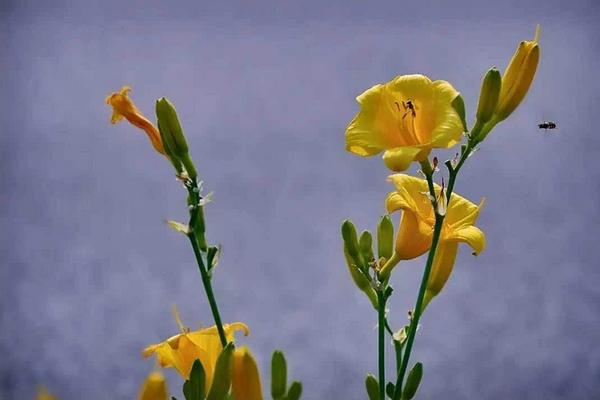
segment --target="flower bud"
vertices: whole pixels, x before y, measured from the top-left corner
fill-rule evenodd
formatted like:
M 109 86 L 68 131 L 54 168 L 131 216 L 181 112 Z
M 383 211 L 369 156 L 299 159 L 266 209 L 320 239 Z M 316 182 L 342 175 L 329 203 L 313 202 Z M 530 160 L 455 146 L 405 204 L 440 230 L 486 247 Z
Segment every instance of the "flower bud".
M 364 260 L 369 263 L 375 260 L 374 255 L 372 247 L 372 236 L 370 232 L 365 230 L 361 234 L 359 240 L 359 244 L 360 250 Z
M 514 111 L 524 98 L 534 78 L 538 63 L 540 51 L 538 44 L 540 29 L 538 24 L 534 39 L 530 41 L 522 41 L 519 45 L 510 62 L 502 78 L 502 85 L 499 99 L 494 118 L 498 122 L 504 120 Z
M 142 386 L 138 399 L 141 400 L 168 400 L 168 392 L 165 378 L 160 372 L 156 371 L 149 374 Z
M 234 350 L 233 359 L 232 390 L 236 399 L 253 400 L 263 400 L 259 371 L 255 359 L 246 347 L 242 347 Z
M 496 68 L 492 68 L 487 71 L 482 83 L 476 116 L 478 123 L 485 123 L 491 119 L 498 103 L 500 93 L 502 80 L 500 73 Z
M 365 266 L 364 260 L 360 252 L 357 235 L 356 229 L 351 220 L 345 220 L 342 225 L 341 231 L 344 242 L 345 248 L 347 251 L 350 258 L 357 267 L 361 268 Z
M 170 101 L 163 97 L 156 101 L 156 112 L 158 121 L 158 125 L 165 151 L 171 159 L 179 160 L 184 166 L 189 177 L 194 179 L 198 176 L 194 165 L 189 155 L 187 142 L 179 121 L 177 113 L 173 105 Z M 177 163 L 174 160 L 174 165 Z
M 348 268 L 348 269 L 355 284 L 369 299 L 375 309 L 378 309 L 378 300 L 377 295 L 370 282 L 368 278 L 361 272 L 348 252 L 347 246 L 345 244 L 344 249 L 344 254 Z
M 391 257 L 393 253 L 394 241 L 394 228 L 393 224 L 389 215 L 386 215 L 381 218 L 377 230 L 378 254 L 379 258 L 383 257 L 387 260 Z

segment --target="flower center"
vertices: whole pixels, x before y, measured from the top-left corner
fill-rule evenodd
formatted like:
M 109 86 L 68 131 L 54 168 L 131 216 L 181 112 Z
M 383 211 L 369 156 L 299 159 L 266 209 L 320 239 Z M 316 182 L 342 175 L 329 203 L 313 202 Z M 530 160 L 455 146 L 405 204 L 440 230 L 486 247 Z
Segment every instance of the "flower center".
M 415 104 L 413 100 L 409 99 L 404 100 L 396 101 L 393 103 L 395 103 L 399 116 L 400 114 L 399 123 L 399 128 L 402 133 L 406 133 L 410 141 L 414 144 L 418 144 L 419 142 L 415 124 L 418 108 Z

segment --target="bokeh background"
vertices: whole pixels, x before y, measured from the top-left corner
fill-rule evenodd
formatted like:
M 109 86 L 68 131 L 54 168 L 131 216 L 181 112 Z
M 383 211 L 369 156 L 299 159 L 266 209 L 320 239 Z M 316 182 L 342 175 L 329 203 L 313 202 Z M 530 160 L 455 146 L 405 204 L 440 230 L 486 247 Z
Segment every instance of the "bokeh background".
M 240 341 L 251 346 L 263 369 L 266 388 L 270 353 L 275 348 L 286 350 L 293 378 L 304 381 L 304 399 L 364 399 L 364 373 L 376 371 L 376 316 L 367 300 L 353 287 L 341 255 L 339 224 L 351 216 L 360 228 L 374 229 L 390 186 L 384 181 L 388 173 L 379 158 L 361 159 L 344 152 L 344 128 L 358 109 L 354 97 L 372 85 L 409 72 L 451 81 L 463 94 L 472 118 L 482 75 L 492 65 L 504 69 L 518 41 L 532 37 L 536 22 L 542 25 L 540 68 L 529 96 L 513 116 L 497 128 L 463 170 L 456 191 L 472 199 L 488 198 L 478 225 L 487 233 L 489 247 L 477 260 L 463 247 L 451 280 L 424 317 L 413 357 L 426 365 L 420 399 L 600 399 L 600 270 L 597 259 L 600 194 L 599 81 L 600 3 L 593 1 L 345 1 L 71 1 L 3 1 L 0 6 L 1 225 L 0 308 L 0 399 L 30 399 L 41 383 L 62 399 L 132 399 L 154 362 L 140 358 L 141 348 L 177 332 L 169 309 L 177 303 L 187 326 L 196 327 L 212 323 L 188 242 L 165 226 L 165 218 L 185 220 L 184 193 L 165 160 L 153 152 L 145 135 L 125 123 L 111 127 L 105 95 L 127 83 L 138 106 L 151 117 L 155 98 L 166 95 L 177 105 L 194 157 L 214 201 L 206 208 L 210 239 L 225 249 L 213 283 L 225 321 L 246 321 L 253 333 Z M 403 263 L 392 278 L 396 292 L 389 309 L 393 326 L 400 327 L 413 303 L 424 260 Z M 554 119 L 559 127 L 552 133 L 537 130 L 537 122 Z M 170 372 L 171 393 L 180 396 L 181 379 Z

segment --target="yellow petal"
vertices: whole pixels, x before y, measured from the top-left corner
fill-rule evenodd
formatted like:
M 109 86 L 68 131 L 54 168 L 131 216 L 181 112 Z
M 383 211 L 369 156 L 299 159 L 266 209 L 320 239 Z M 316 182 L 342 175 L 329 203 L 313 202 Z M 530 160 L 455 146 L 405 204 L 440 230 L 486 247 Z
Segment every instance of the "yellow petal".
M 458 249 L 458 243 L 452 242 L 441 241 L 438 245 L 434 259 L 425 295 L 425 304 L 428 304 L 431 299 L 441 291 L 448 279 L 452 271 L 455 261 Z
M 396 255 L 401 260 L 407 260 L 415 258 L 427 252 L 431 246 L 432 236 L 432 228 L 420 220 L 419 222 L 413 211 L 408 209 L 403 211 L 401 218 L 395 246 Z
M 414 160 L 418 161 L 426 158 L 431 148 L 425 147 L 409 147 L 398 147 L 385 151 L 383 157 L 384 163 L 390 170 L 398 172 L 406 170 Z
M 466 226 L 452 232 L 445 240 L 449 241 L 458 242 L 463 242 L 468 244 L 473 250 L 475 255 L 479 255 L 483 251 L 485 247 L 486 241 L 484 233 L 478 228 L 474 226 Z
M 139 393 L 138 400 L 168 400 L 168 391 L 165 377 L 159 372 L 155 371 L 148 375 L 141 388 Z
M 485 203 L 485 199 L 481 200 L 479 205 L 477 205 L 459 195 L 453 193 L 445 219 L 445 225 L 448 225 L 452 229 L 457 229 L 466 226 L 475 224 L 481 209 Z
M 433 83 L 436 95 L 434 106 L 435 114 L 432 133 L 431 134 L 431 145 L 436 148 L 449 148 L 459 143 L 462 137 L 463 129 L 463 125 L 459 115 L 451 105 L 453 101 L 460 93 L 449 83 L 445 81 L 438 80 Z
M 388 177 L 388 182 L 394 184 L 396 191 L 391 193 L 386 200 L 386 210 L 390 213 L 400 209 L 410 209 L 419 216 L 420 220 L 424 221 L 432 227 L 434 223 L 434 215 L 430 200 L 427 196 L 428 192 L 428 186 L 426 180 L 403 174 L 395 174 Z M 441 188 L 435 184 L 438 193 Z M 398 196 L 392 196 L 395 192 Z
M 385 92 L 385 85 L 378 84 L 369 89 L 357 97 L 357 101 L 360 105 L 361 109 L 349 124 L 346 131 L 346 150 L 360 156 L 370 156 L 378 153 L 387 148 L 400 144 L 399 138 L 395 137 L 396 130 L 394 126 L 394 120 L 392 116 L 385 112 L 384 108 L 387 107 L 384 100 Z
M 233 393 L 236 399 L 251 400 L 262 400 L 263 398 L 259 371 L 255 360 L 252 355 L 246 347 L 236 348 L 234 352 L 233 366 L 232 385 Z

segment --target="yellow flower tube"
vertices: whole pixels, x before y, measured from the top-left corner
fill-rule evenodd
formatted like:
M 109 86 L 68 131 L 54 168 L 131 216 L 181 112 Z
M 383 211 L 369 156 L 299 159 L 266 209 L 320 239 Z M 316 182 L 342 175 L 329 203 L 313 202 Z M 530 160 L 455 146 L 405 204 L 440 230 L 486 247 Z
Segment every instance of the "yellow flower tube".
M 168 391 L 167 387 L 166 380 L 163 374 L 157 371 L 154 371 L 148 375 L 143 384 L 141 388 L 139 393 L 138 400 L 168 400 Z
M 176 319 L 180 328 L 180 333 L 171 337 L 160 343 L 154 344 L 149 346 L 144 349 L 142 355 L 147 358 L 156 353 L 159 366 L 168 368 L 170 367 L 175 368 L 184 379 L 188 379 L 193 364 L 196 359 L 199 359 L 204 369 L 206 378 L 206 388 L 210 388 L 212 383 L 216 362 L 218 357 L 222 351 L 222 347 L 216 326 L 211 327 L 194 331 L 184 328 L 176 313 Z M 231 324 L 224 324 L 223 327 L 228 342 L 234 341 L 234 333 L 241 330 L 246 337 L 249 333 L 249 329 L 246 324 L 240 322 L 236 322 Z
M 396 186 L 396 191 L 389 193 L 385 202 L 388 213 L 402 210 L 402 214 L 395 247 L 396 257 L 401 260 L 406 260 L 415 258 L 427 252 L 431 246 L 435 217 L 431 202 L 424 193 L 428 193 L 428 186 L 425 180 L 402 174 L 394 174 L 387 179 Z M 477 205 L 462 197 L 453 193 L 448 205 L 442 227 L 440 239 L 434 260 L 425 296 L 425 305 L 440 292 L 451 274 L 458 249 L 458 243 L 463 242 L 468 244 L 473 250 L 475 255 L 479 254 L 485 248 L 485 237 L 482 231 L 474 226 L 484 201 Z M 380 271 L 384 277 L 389 275 L 394 265 L 390 265 L 389 269 Z M 433 185 L 437 195 L 442 190 L 438 185 Z
M 113 108 L 111 119 L 111 123 L 115 124 L 125 118 L 133 125 L 145 131 L 156 151 L 161 154 L 166 155 L 160 135 L 159 131 L 157 129 L 137 108 L 133 102 L 128 96 L 128 94 L 131 90 L 131 88 L 127 86 L 123 86 L 118 92 L 114 92 L 105 98 L 105 102 Z
M 356 98 L 362 108 L 348 125 L 345 135 L 347 151 L 363 157 L 371 156 L 383 152 L 383 159 L 387 167 L 395 171 L 402 171 L 408 168 L 412 161 L 424 161 L 433 148 L 450 148 L 460 141 L 464 128 L 460 117 L 452 105 L 453 101 L 459 94 L 450 83 L 441 80 L 433 81 L 422 75 L 406 75 L 399 76 L 384 84 L 375 85 Z
M 233 359 L 232 390 L 236 399 L 251 400 L 263 400 L 259 370 L 256 361 L 246 346 L 239 348 L 235 349 Z

